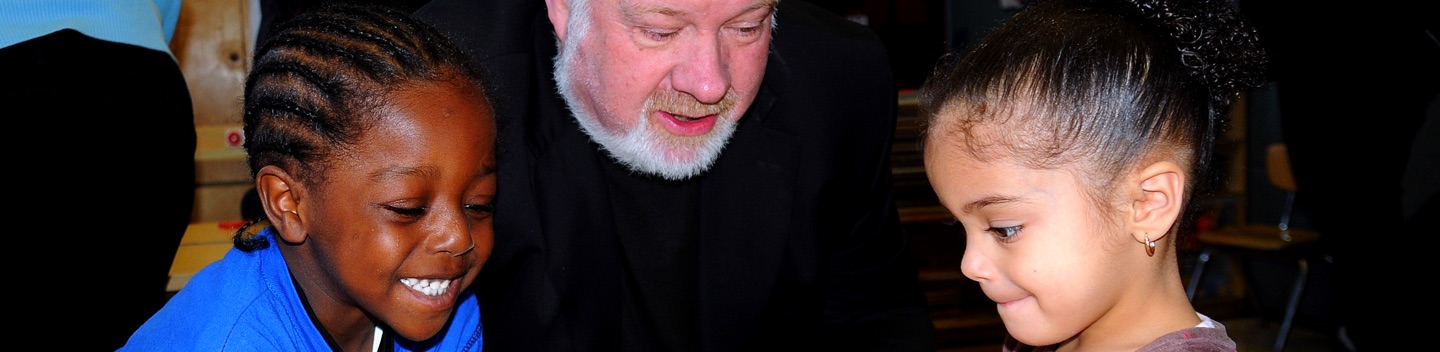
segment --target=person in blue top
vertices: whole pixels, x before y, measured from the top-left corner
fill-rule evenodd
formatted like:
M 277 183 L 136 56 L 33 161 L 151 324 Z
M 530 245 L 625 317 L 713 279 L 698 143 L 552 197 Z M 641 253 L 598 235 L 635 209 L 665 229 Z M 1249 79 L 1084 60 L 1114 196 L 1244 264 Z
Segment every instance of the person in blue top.
M 17 290 L 17 301 L 50 310 L 26 319 L 18 335 L 42 334 L 76 324 L 82 316 L 85 338 L 66 340 L 66 349 L 112 351 L 124 344 L 129 335 L 166 302 L 170 266 L 191 218 L 195 194 L 195 161 L 196 135 L 191 96 L 179 63 L 169 48 L 180 14 L 182 0 L 0 0 L 0 117 L 11 124 L 8 137 L 6 167 L 23 186 L 7 190 L 6 196 L 15 201 L 12 215 L 45 221 L 44 230 L 12 238 L 11 249 L 40 255 L 18 262 L 34 269 L 29 276 L 76 283 L 66 290 Z
M 234 250 L 196 274 L 163 308 L 135 332 L 122 350 L 249 351 L 376 351 L 403 350 L 480 351 L 483 342 L 476 298 L 468 289 L 491 252 L 493 207 L 496 190 L 495 121 L 480 75 L 446 37 L 394 8 L 369 5 L 334 5 L 302 14 L 280 26 L 259 48 L 245 86 L 244 117 L 245 146 L 264 216 L 237 232 Z

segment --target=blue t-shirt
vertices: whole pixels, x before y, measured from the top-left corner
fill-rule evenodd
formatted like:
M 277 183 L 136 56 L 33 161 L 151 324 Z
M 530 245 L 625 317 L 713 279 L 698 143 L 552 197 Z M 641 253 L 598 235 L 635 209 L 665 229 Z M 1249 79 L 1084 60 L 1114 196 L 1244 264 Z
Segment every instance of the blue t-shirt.
M 278 248 L 273 228 L 266 228 L 257 236 L 266 236 L 272 245 L 248 253 L 231 248 L 221 260 L 207 266 L 193 276 L 182 290 L 133 334 L 121 351 L 325 351 L 331 348 L 308 314 L 289 273 L 287 265 Z M 395 350 L 480 351 L 482 342 L 479 307 L 472 291 L 461 292 L 454 316 L 431 342 L 432 346 L 404 346 L 397 340 Z

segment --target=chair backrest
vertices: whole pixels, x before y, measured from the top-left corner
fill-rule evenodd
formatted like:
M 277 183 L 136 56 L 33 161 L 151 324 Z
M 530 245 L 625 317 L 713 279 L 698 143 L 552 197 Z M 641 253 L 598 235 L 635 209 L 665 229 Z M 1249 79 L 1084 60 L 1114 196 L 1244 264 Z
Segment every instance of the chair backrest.
M 1279 189 L 1293 194 L 1298 188 L 1294 179 L 1286 145 L 1283 143 L 1273 143 L 1267 147 L 1267 173 L 1270 183 Z

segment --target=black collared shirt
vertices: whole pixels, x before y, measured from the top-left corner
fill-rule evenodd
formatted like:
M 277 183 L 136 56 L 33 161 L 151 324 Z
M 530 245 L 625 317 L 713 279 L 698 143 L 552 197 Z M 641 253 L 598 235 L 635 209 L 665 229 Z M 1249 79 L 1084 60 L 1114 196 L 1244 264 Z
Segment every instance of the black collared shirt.
M 623 166 L 607 162 L 606 170 L 617 236 L 625 259 L 622 311 L 622 348 L 626 351 L 698 351 L 698 287 L 699 181 L 695 179 L 684 181 L 668 181 L 661 178 L 632 173 Z

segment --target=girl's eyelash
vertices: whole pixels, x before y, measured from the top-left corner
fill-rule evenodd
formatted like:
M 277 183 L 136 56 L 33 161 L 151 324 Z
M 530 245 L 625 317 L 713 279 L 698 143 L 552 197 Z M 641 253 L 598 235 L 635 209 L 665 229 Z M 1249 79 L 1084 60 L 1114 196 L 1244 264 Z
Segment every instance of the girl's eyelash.
M 464 207 L 469 210 L 489 213 L 494 212 L 494 206 L 487 204 L 468 204 Z
M 412 208 L 392 206 L 384 206 L 385 209 L 402 216 L 413 217 L 423 216 L 428 211 L 428 207 L 416 207 Z M 494 209 L 493 205 L 485 204 L 465 204 L 462 208 L 471 211 L 486 213 L 493 213 Z
M 995 237 L 1003 243 L 1008 243 L 1014 241 L 1015 237 L 1023 227 L 1023 225 L 1016 225 L 1018 226 L 1000 227 L 991 227 L 986 230 L 992 233 Z
M 409 208 L 390 206 L 385 206 L 386 209 L 400 215 L 407 216 L 418 216 L 422 215 L 426 212 L 427 208 L 423 207 Z

